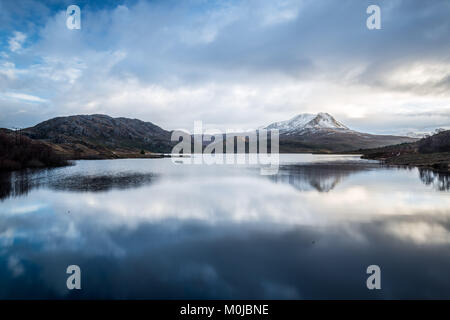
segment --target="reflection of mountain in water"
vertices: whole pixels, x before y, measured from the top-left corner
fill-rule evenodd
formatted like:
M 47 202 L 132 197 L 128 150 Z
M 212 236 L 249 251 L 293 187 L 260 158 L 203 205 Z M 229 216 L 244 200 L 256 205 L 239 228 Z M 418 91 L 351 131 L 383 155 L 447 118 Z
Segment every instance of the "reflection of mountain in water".
M 422 182 L 426 185 L 433 186 L 436 190 L 443 191 L 450 191 L 450 173 L 446 172 L 438 172 L 428 169 L 419 168 L 419 175 Z
M 49 182 L 49 187 L 56 190 L 83 191 L 90 191 L 94 192 L 107 191 L 113 189 L 123 189 L 136 188 L 149 183 L 154 179 L 154 174 L 128 173 L 117 173 L 119 174 L 101 175 L 75 175 Z
M 280 183 L 287 183 L 301 191 L 308 191 L 314 189 L 320 192 L 328 192 L 335 188 L 343 179 L 354 173 L 372 169 L 376 165 L 370 164 L 341 163 L 343 164 L 319 164 L 297 165 L 281 166 L 278 175 L 270 176 L 269 177 L 273 182 Z
M 4 173 L 0 174 L 0 200 L 10 197 L 16 197 L 26 195 L 34 188 L 45 187 L 55 190 L 78 192 L 97 192 L 108 191 L 114 189 L 123 189 L 136 188 L 151 183 L 155 176 L 154 174 L 146 173 L 146 174 L 131 172 L 107 173 L 99 175 L 89 175 L 77 174 L 64 176 L 62 177 L 56 174 L 52 174 L 52 170 L 38 171 L 24 170 L 26 171 L 18 171 L 10 173 Z

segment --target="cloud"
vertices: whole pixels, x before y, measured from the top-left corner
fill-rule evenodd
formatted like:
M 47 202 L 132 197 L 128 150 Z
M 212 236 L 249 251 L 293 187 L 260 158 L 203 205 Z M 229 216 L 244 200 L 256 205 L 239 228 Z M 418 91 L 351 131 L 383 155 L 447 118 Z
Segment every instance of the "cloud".
M 25 270 L 24 266 L 23 265 L 17 257 L 13 256 L 9 256 L 8 261 L 8 267 L 11 272 L 13 275 L 13 277 L 17 277 L 23 274 Z
M 31 102 L 36 102 L 38 103 L 47 102 L 47 100 L 36 96 L 20 93 L 6 93 L 1 96 L 1 97 L 15 100 Z
M 15 52 L 23 48 L 22 47 L 22 46 L 25 41 L 27 37 L 24 33 L 16 31 L 15 33 L 14 31 L 14 36 L 8 39 L 9 49 L 13 52 Z
M 115 116 L 134 117 L 153 122 L 166 128 L 191 128 L 195 119 L 223 128 L 257 126 L 287 119 L 301 112 L 329 112 L 353 128 L 371 132 L 392 132 L 433 126 L 437 123 L 426 117 L 412 119 L 409 114 L 419 112 L 441 114 L 440 127 L 450 123 L 446 110 L 450 105 L 450 58 L 446 54 L 450 49 L 450 6 L 444 0 L 426 4 L 420 1 L 381 1 L 382 30 L 369 31 L 366 27 L 368 1 L 294 0 L 274 1 L 151 1 L 139 1 L 100 2 L 95 6 L 81 4 L 82 30 L 68 30 L 65 25 L 65 2 L 58 2 L 58 6 L 35 7 L 34 28 L 23 27 L 29 34 L 26 48 L 18 49 L 13 57 L 0 56 L 0 81 L 5 92 L 18 92 L 37 97 L 47 97 L 45 112 L 39 112 L 20 119 L 44 120 L 48 117 L 78 113 L 105 113 Z M 14 115 L 6 113 L 0 121 L 0 125 L 31 125 L 36 123 L 18 123 Z M 13 12 L 21 17 L 28 16 L 23 4 Z M 10 31 L 13 23 L 8 21 Z

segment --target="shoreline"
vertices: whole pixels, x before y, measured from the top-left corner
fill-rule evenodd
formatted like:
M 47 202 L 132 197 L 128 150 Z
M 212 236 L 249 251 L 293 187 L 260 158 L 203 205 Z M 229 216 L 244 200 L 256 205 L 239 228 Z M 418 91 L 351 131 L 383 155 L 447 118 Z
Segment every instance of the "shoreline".
M 412 153 L 400 154 L 392 156 L 389 156 L 385 154 L 367 154 L 362 154 L 361 159 L 378 160 L 383 164 L 390 165 L 403 166 L 410 167 L 427 168 L 440 171 L 449 172 L 450 170 L 450 153 L 436 153 L 426 154 Z

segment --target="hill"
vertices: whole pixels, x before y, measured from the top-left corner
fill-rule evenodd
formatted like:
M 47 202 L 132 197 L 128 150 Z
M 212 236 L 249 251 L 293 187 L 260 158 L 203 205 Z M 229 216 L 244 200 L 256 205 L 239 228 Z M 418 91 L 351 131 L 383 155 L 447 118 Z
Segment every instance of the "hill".
M 363 158 L 381 160 L 387 164 L 404 165 L 410 165 L 428 167 L 439 169 L 448 170 L 450 165 L 450 130 L 446 130 L 412 143 L 407 143 L 379 148 L 364 150 L 359 150 L 363 154 Z
M 30 138 L 46 142 L 51 145 L 57 153 L 63 154 L 73 159 L 95 159 L 129 157 L 142 157 L 141 152 L 148 153 L 166 153 L 171 151 L 172 147 L 170 141 L 170 132 L 165 130 L 150 122 L 145 122 L 137 119 L 119 118 L 115 118 L 105 115 L 96 114 L 94 115 L 79 115 L 54 118 L 43 122 L 33 127 L 24 129 L 23 133 Z
M 164 129 L 150 122 L 145 122 L 137 119 L 115 118 L 105 115 L 96 114 L 92 115 L 78 115 L 54 118 L 40 123 L 33 127 L 24 129 L 23 133 L 30 138 L 44 142 L 52 147 L 59 154 L 71 159 L 95 159 L 137 157 L 154 157 L 156 153 L 170 153 L 176 142 L 170 142 L 171 132 Z M 415 141 L 416 139 L 405 137 L 366 134 L 352 130 L 326 113 L 301 114 L 289 120 L 271 124 L 265 129 L 278 129 L 280 133 L 280 152 L 287 153 L 311 152 L 318 153 L 327 153 L 340 152 L 364 148 L 364 149 Z M 245 140 L 245 135 L 241 138 Z

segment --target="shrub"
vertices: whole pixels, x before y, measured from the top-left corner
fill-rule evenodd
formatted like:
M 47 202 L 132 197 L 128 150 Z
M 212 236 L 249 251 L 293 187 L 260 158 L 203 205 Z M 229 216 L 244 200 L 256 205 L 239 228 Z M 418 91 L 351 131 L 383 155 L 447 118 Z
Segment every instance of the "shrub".
M 30 139 L 24 136 L 17 136 L 14 132 L 4 130 L 0 132 L 0 171 L 8 171 L 34 167 L 47 167 L 68 165 L 68 162 L 60 156 L 55 153 L 51 147 L 41 142 Z

